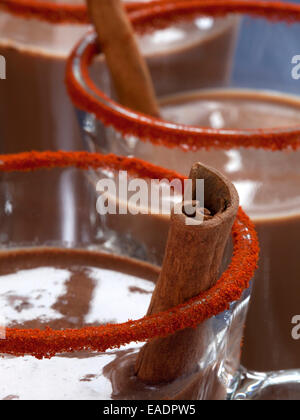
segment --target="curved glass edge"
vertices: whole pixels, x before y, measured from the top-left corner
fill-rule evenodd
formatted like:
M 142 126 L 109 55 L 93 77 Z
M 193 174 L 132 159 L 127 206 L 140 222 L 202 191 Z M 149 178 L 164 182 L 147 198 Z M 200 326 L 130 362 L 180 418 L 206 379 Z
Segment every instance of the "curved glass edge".
M 262 372 L 249 371 L 241 366 L 228 390 L 227 399 L 230 400 L 300 400 L 300 369 L 264 373 Z

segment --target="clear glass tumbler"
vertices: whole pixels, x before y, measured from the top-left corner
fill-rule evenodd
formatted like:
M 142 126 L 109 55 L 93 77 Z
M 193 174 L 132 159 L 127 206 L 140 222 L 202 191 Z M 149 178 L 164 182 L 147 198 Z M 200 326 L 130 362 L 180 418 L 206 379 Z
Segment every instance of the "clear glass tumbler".
M 84 146 L 80 137 L 80 131 L 73 108 L 66 93 L 64 78 L 66 60 L 73 47 L 90 27 L 84 0 L 39 0 L 33 6 L 31 1 L 7 1 L 0 9 L 0 54 L 6 61 L 6 79 L 0 82 L 0 136 L 1 140 L 0 153 L 12 153 L 28 150 L 47 150 L 51 149 L 82 150 Z M 145 37 L 143 48 L 151 57 L 151 65 L 154 72 L 161 62 L 170 61 L 170 65 L 182 66 L 183 60 L 190 60 L 201 43 L 202 35 L 201 28 L 180 25 L 162 34 L 158 31 L 155 36 Z M 223 55 L 227 55 L 230 48 L 235 26 L 231 21 L 225 21 L 220 29 L 225 36 L 215 35 L 216 40 L 208 41 L 206 48 L 212 48 L 213 59 L 217 60 L 216 44 L 220 44 L 218 51 L 224 46 Z M 149 7 L 152 2 L 140 0 L 133 2 L 124 0 L 128 11 L 132 12 L 140 7 Z M 172 80 L 169 77 L 170 72 L 166 66 L 166 72 L 160 83 L 166 93 L 166 79 L 172 90 L 179 78 Z M 95 72 L 100 80 L 105 79 L 106 75 L 101 58 L 97 63 Z M 216 71 L 211 74 L 212 81 L 222 73 L 219 65 Z M 178 49 L 172 47 L 178 44 Z M 190 78 L 196 78 L 195 73 Z
M 299 281 L 300 263 L 299 257 L 300 199 L 299 189 L 300 177 L 300 98 L 299 94 L 300 60 L 297 50 L 300 27 L 300 5 L 290 3 L 278 4 L 259 1 L 248 2 L 238 1 L 225 3 L 196 1 L 185 5 L 180 4 L 141 11 L 134 16 L 133 24 L 138 32 L 150 31 L 159 21 L 162 31 L 172 27 L 173 22 L 193 22 L 197 19 L 214 22 L 219 18 L 237 18 L 240 25 L 234 56 L 230 64 L 231 72 L 226 87 L 221 80 L 212 86 L 209 79 L 201 76 L 203 64 L 209 66 L 211 56 L 207 51 L 201 66 L 199 60 L 200 54 L 184 64 L 186 68 L 192 67 L 201 80 L 191 84 L 186 92 L 179 82 L 173 92 L 163 93 L 156 89 L 162 118 L 152 118 L 122 107 L 104 86 L 96 83 L 86 70 L 88 63 L 98 52 L 95 35 L 90 33 L 82 41 L 68 62 L 68 87 L 75 106 L 85 112 L 82 124 L 84 139 L 91 150 L 137 157 L 187 174 L 193 162 L 200 161 L 218 169 L 233 181 L 238 190 L 242 205 L 255 223 L 260 238 L 261 256 L 246 326 L 242 360 L 247 369 L 260 372 L 286 371 L 287 383 L 291 377 L 290 371 L 300 369 L 299 335 L 300 291 Z M 158 230 L 153 243 L 153 252 L 165 246 L 167 230 Z M 134 226 L 127 224 L 124 229 L 129 235 Z M 155 87 L 160 76 L 152 72 Z M 284 383 L 281 379 L 282 392 L 285 396 Z M 178 72 L 174 66 L 170 77 Z M 190 80 L 183 71 L 181 78 Z M 249 399 L 253 389 L 249 386 Z
M 123 255 L 117 255 L 116 250 L 105 241 L 105 230 L 96 209 L 97 195 L 90 175 L 96 170 L 111 172 L 127 169 L 125 159 L 107 159 L 104 155 L 82 152 L 36 152 L 18 155 L 1 155 L 0 180 L 1 185 L 0 210 L 1 231 L 0 236 L 0 310 L 1 322 L 0 357 L 1 372 L 0 399 L 167 399 L 225 399 L 235 382 L 239 366 L 240 344 L 250 293 L 249 283 L 257 262 L 257 237 L 252 224 L 241 209 L 233 228 L 233 243 L 234 253 L 230 252 L 224 258 L 225 269 L 217 286 L 188 302 L 182 307 L 150 317 L 145 317 L 160 267 L 149 264 L 144 254 L 144 262 L 129 257 L 131 250 L 123 249 Z M 145 340 L 165 334 L 166 328 L 172 334 L 191 325 L 202 324 L 204 345 L 193 373 L 169 383 L 152 386 L 140 382 L 133 373 L 134 361 Z M 74 187 L 73 201 L 67 193 L 61 200 L 51 199 L 59 196 L 56 191 L 61 190 L 70 174 L 77 182 Z M 141 161 L 132 160 L 129 173 L 133 177 L 141 177 Z M 153 176 L 172 175 L 160 168 L 153 167 Z M 70 208 L 76 217 L 67 218 Z M 45 212 L 45 201 L 49 205 Z

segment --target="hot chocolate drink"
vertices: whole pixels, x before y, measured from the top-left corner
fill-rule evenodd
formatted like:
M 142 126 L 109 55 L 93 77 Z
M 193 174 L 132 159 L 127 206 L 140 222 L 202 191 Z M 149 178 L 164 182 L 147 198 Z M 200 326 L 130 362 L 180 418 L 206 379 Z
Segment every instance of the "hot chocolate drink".
M 299 297 L 300 289 L 299 279 L 300 261 L 297 257 L 300 245 L 298 234 L 300 230 L 300 197 L 299 193 L 300 177 L 300 152 L 267 151 L 258 149 L 238 149 L 210 151 L 184 152 L 177 149 L 169 149 L 146 142 L 137 142 L 131 150 L 125 139 L 120 141 L 128 146 L 127 152 L 159 165 L 186 173 L 192 162 L 199 161 L 216 168 L 229 177 L 238 189 L 242 206 L 255 222 L 259 234 L 261 247 L 260 267 L 256 275 L 253 296 L 247 323 L 243 351 L 243 363 L 252 370 L 265 371 L 300 368 L 299 341 L 292 338 L 292 320 L 300 311 Z M 208 90 L 188 95 L 169 97 L 161 102 L 162 115 L 166 120 L 216 129 L 240 129 L 283 128 L 300 126 L 300 101 L 297 97 L 276 93 L 245 90 Z M 150 223 L 145 224 L 145 215 L 129 216 L 109 216 L 108 223 L 136 239 L 140 239 L 141 226 L 147 226 L 147 234 L 143 233 L 155 258 L 163 255 L 168 229 L 168 216 L 153 215 Z
M 297 254 L 300 248 L 298 233 L 300 229 L 300 196 L 299 192 L 300 176 L 299 164 L 300 152 L 272 152 L 257 150 L 236 149 L 227 151 L 219 151 L 197 152 L 197 159 L 218 168 L 234 182 L 239 192 L 241 204 L 255 223 L 258 230 L 261 248 L 259 269 L 256 274 L 252 301 L 246 327 L 242 361 L 247 368 L 264 371 L 300 368 L 299 342 L 292 338 L 292 318 L 299 313 L 300 307 L 299 299 L 300 287 L 299 279 L 300 263 Z M 249 129 L 300 126 L 300 101 L 297 97 L 255 92 L 229 91 L 219 92 L 202 93 L 199 97 L 182 99 L 168 104 L 164 109 L 166 119 L 215 128 Z M 175 167 L 169 156 L 163 162 Z M 183 168 L 187 157 L 179 161 Z
M 11 153 L 28 150 L 62 149 L 66 150 L 83 148 L 78 124 L 64 85 L 66 59 L 76 43 L 90 28 L 86 25 L 52 24 L 31 19 L 25 19 L 0 12 L 0 54 L 5 58 L 7 79 L 0 82 L 0 136 L 1 140 L 0 153 Z M 183 90 L 188 89 L 195 79 L 210 81 L 211 85 L 224 84 L 227 80 L 234 47 L 237 19 L 229 17 L 225 19 L 200 18 L 191 24 L 178 24 L 171 28 L 142 37 L 141 48 L 149 60 L 150 68 L 158 82 L 156 88 L 160 94 L 171 93 L 175 91 L 179 83 Z M 110 92 L 110 83 L 100 58 L 95 65 L 95 75 L 103 89 Z M 192 71 L 188 77 L 182 78 L 183 73 L 187 76 L 186 67 L 182 68 L 182 63 L 191 63 L 196 61 L 196 66 L 188 66 L 192 69 L 202 67 L 202 74 Z M 170 67 L 177 69 L 171 79 L 170 75 Z M 81 4 L 83 0 L 69 0 L 70 3 Z M 197 63 L 202 61 L 205 56 L 205 65 Z M 209 50 L 209 59 L 206 57 Z M 56 0 L 57 4 L 62 0 Z

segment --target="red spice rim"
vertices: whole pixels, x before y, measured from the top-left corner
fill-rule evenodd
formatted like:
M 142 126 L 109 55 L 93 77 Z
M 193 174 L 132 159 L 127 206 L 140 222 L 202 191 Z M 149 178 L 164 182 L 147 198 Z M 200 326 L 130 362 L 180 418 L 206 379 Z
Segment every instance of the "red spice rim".
M 231 303 L 241 298 L 243 291 L 247 289 L 257 266 L 259 251 L 257 235 L 253 224 L 240 207 L 232 232 L 234 248 L 231 264 L 214 287 L 187 302 L 168 311 L 121 324 L 113 324 L 102 326 L 57 331 L 49 328 L 45 330 L 28 330 L 6 329 L 6 340 L 0 340 L 0 353 L 12 354 L 17 356 L 30 355 L 40 358 L 50 358 L 59 353 L 87 350 L 101 352 L 134 342 L 141 342 L 158 337 L 163 337 L 189 327 L 195 327 L 203 321 L 228 309 Z M 86 152 L 29 152 L 15 155 L 0 155 L 0 172 L 25 171 L 31 171 L 47 168 L 64 168 L 73 167 L 85 170 L 102 168 L 112 170 L 126 170 L 133 175 L 160 179 L 165 178 L 169 179 L 178 178 L 183 181 L 185 177 L 175 172 L 161 168 L 138 159 L 108 155 L 94 154 Z
M 0 9 L 19 17 L 37 19 L 54 24 L 82 24 L 82 25 L 90 23 L 90 20 L 87 14 L 86 4 L 78 5 L 74 5 L 66 3 L 54 3 L 50 1 L 44 2 L 33 0 L 0 0 Z M 129 12 L 138 10 L 144 8 L 152 7 L 152 5 L 162 3 L 169 0 L 153 0 L 146 4 L 135 1 L 125 4 L 126 10 Z M 175 2 L 179 0 L 171 0 Z
M 0 9 L 18 17 L 21 17 L 27 19 L 32 18 L 48 22 L 54 24 L 58 23 L 75 24 L 87 24 L 89 21 L 85 5 L 57 4 L 50 2 L 41 2 L 33 0 L 1 0 L 0 5 Z
M 69 94 L 75 106 L 82 110 L 93 114 L 107 126 L 112 126 L 123 135 L 132 135 L 144 141 L 150 141 L 156 145 L 162 145 L 170 148 L 179 147 L 184 151 L 204 148 L 229 149 L 234 147 L 257 148 L 272 150 L 283 150 L 288 149 L 297 150 L 300 146 L 300 126 L 284 128 L 232 130 L 226 129 L 220 130 L 167 122 L 129 109 L 112 100 L 95 85 L 89 75 L 89 65 L 99 50 L 95 33 L 88 33 L 75 48 L 68 60 L 66 72 L 66 82 Z M 300 5 L 288 3 L 238 0 L 190 0 L 181 2 L 161 4 L 147 9 L 136 11 L 130 14 L 132 22 L 138 33 L 168 26 L 170 23 L 202 15 L 222 16 L 242 13 L 264 18 L 273 21 L 280 21 L 290 23 L 300 22 Z

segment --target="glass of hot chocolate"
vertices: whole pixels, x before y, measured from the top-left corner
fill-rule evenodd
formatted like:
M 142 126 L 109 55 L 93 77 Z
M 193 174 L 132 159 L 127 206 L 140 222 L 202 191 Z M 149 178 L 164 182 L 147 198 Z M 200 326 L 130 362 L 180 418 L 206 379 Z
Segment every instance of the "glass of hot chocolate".
M 33 5 L 31 1 L 15 1 L 6 0 L 0 7 L 0 55 L 6 62 L 6 79 L 0 82 L 0 153 L 12 153 L 28 150 L 47 150 L 52 149 L 75 150 L 82 149 L 79 126 L 64 85 L 65 64 L 72 48 L 90 27 L 84 0 L 38 0 Z M 174 26 L 161 38 L 160 32 L 153 36 L 145 37 L 143 50 L 148 54 L 154 72 L 160 71 L 160 63 L 165 62 L 165 73 L 158 76 L 156 80 L 161 80 L 159 88 L 163 94 L 169 93 L 182 77 L 183 72 L 182 63 L 190 60 L 197 51 L 212 48 L 211 67 L 217 69 L 212 72 L 205 70 L 205 79 L 209 73 L 213 82 L 226 79 L 227 71 L 223 72 L 223 66 L 228 67 L 236 25 L 235 21 L 221 18 L 219 32 L 208 37 L 205 47 L 201 47 L 203 35 L 201 28 L 195 25 Z M 130 1 L 125 0 L 127 11 L 132 12 L 140 7 L 149 7 L 150 2 L 136 1 L 132 5 Z M 106 80 L 106 73 L 101 66 L 101 58 L 96 65 L 95 73 L 101 82 Z M 179 67 L 173 79 L 169 79 L 169 66 Z M 191 74 L 186 80 L 195 80 L 196 76 L 191 65 Z M 220 54 L 222 65 L 214 66 L 214 62 Z M 165 80 L 169 80 L 169 89 Z M 210 21 L 202 24 L 209 25 Z
M 259 398 L 259 393 L 276 371 L 286 371 L 286 381 L 299 376 L 296 370 L 300 368 L 299 335 L 300 304 L 299 295 L 300 261 L 298 257 L 300 246 L 299 232 L 300 222 L 299 203 L 300 163 L 300 135 L 299 56 L 296 48 L 300 30 L 300 7 L 296 4 L 275 4 L 268 2 L 223 2 L 221 7 L 218 1 L 207 4 L 196 1 L 187 5 L 179 4 L 135 13 L 133 23 L 142 40 L 155 27 L 159 26 L 162 31 L 171 26 L 173 22 L 201 21 L 210 23 L 210 30 L 214 32 L 214 23 L 220 18 L 239 17 L 240 27 L 236 50 L 227 87 L 217 82 L 213 85 L 202 69 L 209 64 L 211 48 L 204 49 L 190 62 L 184 62 L 183 67 L 192 68 L 201 80 L 185 89 L 181 84 L 181 79 L 191 81 L 184 71 L 174 90 L 162 93 L 156 87 L 160 80 L 159 73 L 151 73 L 160 109 L 160 118 L 146 115 L 123 106 L 107 91 L 103 91 L 88 74 L 87 68 L 98 50 L 95 34 L 86 35 L 70 59 L 68 67 L 68 83 L 69 91 L 75 105 L 87 114 L 82 124 L 85 140 L 92 150 L 138 157 L 165 167 L 186 172 L 193 161 L 201 161 L 220 170 L 234 183 L 240 195 L 241 203 L 256 224 L 261 244 L 260 266 L 254 283 L 254 291 L 246 325 L 242 361 L 246 368 L 251 370 L 250 374 L 245 373 L 245 383 L 249 385 L 241 398 Z M 168 216 L 160 217 L 153 215 L 149 245 L 154 259 L 159 257 L 166 243 Z M 138 227 L 136 222 L 108 220 L 106 225 L 120 223 L 120 236 L 130 237 Z M 268 396 L 288 395 L 281 375 L 279 385 L 274 386 Z M 250 378 L 262 386 L 253 387 Z M 256 376 L 255 371 L 268 373 Z M 170 80 L 174 76 L 170 68 Z
M 145 317 L 161 268 L 147 262 L 147 254 L 143 261 L 128 257 L 132 250 L 123 248 L 123 255 L 117 254 L 114 248 L 104 241 L 105 232 L 97 211 L 97 197 L 90 171 L 105 170 L 108 174 L 125 169 L 132 178 L 176 178 L 183 180 L 183 176 L 137 160 L 84 152 L 32 152 L 18 155 L 1 155 L 0 176 L 1 191 L 0 202 L 1 231 L 0 236 L 0 356 L 1 375 L 0 388 L 0 400 L 29 399 L 224 399 L 235 384 L 239 364 L 240 344 L 250 292 L 249 286 L 258 258 L 257 236 L 252 223 L 241 209 L 234 213 L 231 246 L 222 259 L 222 272 L 216 285 L 180 305 Z M 183 371 L 170 380 L 151 383 L 140 378 L 135 369 L 135 363 L 145 345 L 145 341 L 172 340 L 172 348 L 168 347 L 168 362 L 174 357 L 178 336 L 180 340 L 180 363 L 174 365 L 176 369 L 182 364 Z M 77 180 L 76 192 L 57 201 L 55 191 L 62 190 L 70 174 Z M 212 197 L 205 196 L 206 206 L 214 206 L 214 190 Z M 71 208 L 76 208 L 76 217 L 65 218 Z M 228 202 L 222 217 L 231 214 L 231 206 Z M 196 334 L 200 341 L 186 340 L 186 333 L 190 339 Z M 235 198 L 234 210 L 238 210 L 238 202 Z M 219 222 L 208 221 L 207 227 Z M 163 354 L 154 354 L 159 361 Z M 147 237 L 147 223 L 143 235 Z M 231 224 L 226 239 L 230 238 Z M 48 202 L 48 212 L 43 203 Z M 189 353 L 189 363 L 184 363 Z M 28 198 L 24 206 L 24 195 Z

